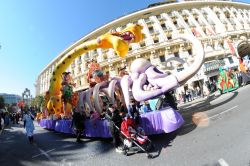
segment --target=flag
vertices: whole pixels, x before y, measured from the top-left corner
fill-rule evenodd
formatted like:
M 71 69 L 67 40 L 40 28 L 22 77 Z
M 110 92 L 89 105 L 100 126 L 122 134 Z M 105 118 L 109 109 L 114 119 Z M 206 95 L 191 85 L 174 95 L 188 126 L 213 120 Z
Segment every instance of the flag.
M 232 42 L 231 43 L 228 39 L 227 42 L 227 43 L 229 47 L 230 51 L 233 56 L 236 56 L 236 52 Z
M 213 29 L 211 29 L 207 27 L 207 32 L 211 35 L 215 36 L 216 34 Z
M 233 43 L 228 40 L 226 40 L 227 43 L 229 47 L 230 51 L 233 56 L 238 56 L 236 55 L 235 46 L 234 48 Z M 207 28 L 207 30 L 209 33 L 210 34 L 214 36 L 215 36 L 216 33 L 215 33 L 213 29 Z
M 195 35 L 193 36 L 200 37 L 201 37 L 201 34 L 195 29 L 197 28 L 193 28 L 191 29 L 193 34 Z

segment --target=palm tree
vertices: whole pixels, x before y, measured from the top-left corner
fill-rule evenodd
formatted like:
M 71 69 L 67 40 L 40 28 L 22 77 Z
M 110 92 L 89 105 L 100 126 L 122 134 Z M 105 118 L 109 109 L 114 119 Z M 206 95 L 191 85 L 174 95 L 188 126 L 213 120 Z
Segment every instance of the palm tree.
M 44 96 L 40 95 L 38 96 L 37 96 L 31 100 L 31 106 L 38 108 L 38 109 L 44 106 L 44 102 L 45 102 Z

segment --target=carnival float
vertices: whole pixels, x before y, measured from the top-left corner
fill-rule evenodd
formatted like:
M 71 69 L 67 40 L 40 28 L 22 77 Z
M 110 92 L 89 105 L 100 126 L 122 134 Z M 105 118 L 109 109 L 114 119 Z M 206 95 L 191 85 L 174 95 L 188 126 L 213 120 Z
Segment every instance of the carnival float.
M 65 72 L 74 59 L 93 49 L 101 48 L 105 49 L 112 48 L 121 58 L 125 58 L 129 49 L 129 44 L 141 42 L 145 36 L 142 32 L 143 27 L 137 24 L 133 24 L 128 26 L 120 32 L 109 32 L 93 40 L 85 42 L 68 52 L 61 60 L 54 69 L 50 82 L 50 87 L 45 96 L 46 104 L 46 108 L 37 118 L 39 121 L 40 126 L 60 132 L 67 133 L 74 133 L 70 127 L 71 123 L 71 114 L 73 107 L 82 111 L 88 116 L 92 111 L 102 115 L 105 105 L 115 104 L 119 108 L 125 105 L 125 109 L 130 109 L 131 101 L 142 102 L 150 102 L 162 96 L 166 95 L 171 91 L 180 86 L 186 84 L 184 83 L 197 73 L 204 61 L 204 53 L 202 45 L 198 39 L 190 35 L 180 35 L 179 38 L 171 40 L 184 40 L 192 44 L 193 52 L 193 63 L 185 69 L 179 72 L 164 73 L 159 70 L 147 60 L 142 58 L 138 58 L 133 61 L 131 65 L 129 74 L 125 72 L 119 75 L 123 77 L 110 77 L 102 71 L 101 66 L 93 61 L 89 62 L 89 70 L 87 76 L 90 85 L 88 89 L 78 92 L 73 92 L 74 84 L 69 73 Z M 181 115 L 173 108 L 169 105 L 165 105 L 156 110 L 144 113 L 140 115 L 140 125 L 145 131 L 146 135 L 165 133 L 169 133 L 174 131 L 181 127 L 184 121 Z M 104 119 L 96 120 L 95 128 L 89 119 L 85 121 L 85 136 L 90 137 L 111 137 L 108 127 L 108 121 Z
M 231 69 L 220 67 L 219 70 L 219 75 L 218 79 L 217 86 L 218 89 L 221 94 L 233 91 L 234 90 L 238 89 L 239 85 L 237 76 L 235 72 Z

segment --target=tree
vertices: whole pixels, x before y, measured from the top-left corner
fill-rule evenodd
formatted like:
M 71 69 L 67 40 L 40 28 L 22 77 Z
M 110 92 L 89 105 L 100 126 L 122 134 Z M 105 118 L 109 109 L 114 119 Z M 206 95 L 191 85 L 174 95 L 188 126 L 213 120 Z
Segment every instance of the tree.
M 44 107 L 44 101 L 45 103 L 44 96 L 40 95 L 41 96 L 36 96 L 35 98 L 31 100 L 31 106 L 38 108 L 42 107 L 43 105 Z
M 31 107 L 36 107 L 37 105 L 35 98 L 32 98 L 30 103 Z
M 5 107 L 5 102 L 3 97 L 1 95 L 0 98 L 0 109 L 6 108 Z

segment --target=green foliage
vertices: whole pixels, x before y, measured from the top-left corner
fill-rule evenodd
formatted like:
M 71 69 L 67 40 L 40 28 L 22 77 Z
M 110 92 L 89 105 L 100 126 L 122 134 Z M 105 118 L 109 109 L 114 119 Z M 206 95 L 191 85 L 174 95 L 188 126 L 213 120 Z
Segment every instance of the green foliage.
M 35 98 L 32 98 L 30 102 L 30 104 L 33 108 L 34 107 L 37 105 L 36 102 Z
M 38 96 L 37 96 L 33 99 L 31 101 L 31 106 L 35 107 L 35 106 L 39 108 L 39 107 L 43 106 L 45 101 L 44 96 L 40 95 Z
M 1 95 L 0 98 L 0 109 L 6 108 L 5 107 L 5 102 L 3 97 Z

